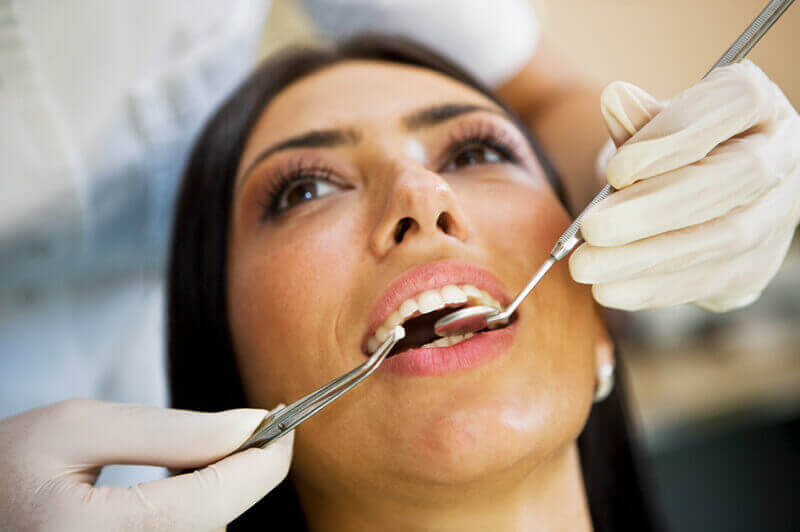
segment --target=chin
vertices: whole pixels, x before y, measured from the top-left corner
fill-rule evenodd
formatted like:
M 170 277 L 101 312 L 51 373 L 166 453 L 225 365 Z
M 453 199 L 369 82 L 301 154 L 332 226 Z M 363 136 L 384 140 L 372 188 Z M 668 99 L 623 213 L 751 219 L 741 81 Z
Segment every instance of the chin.
M 438 485 L 461 485 L 498 476 L 523 475 L 557 449 L 576 437 L 583 423 L 583 419 L 569 419 L 573 416 L 561 416 L 561 422 L 553 423 L 552 405 L 543 403 L 539 395 L 518 386 L 508 386 L 503 394 L 483 395 L 479 393 L 470 400 L 453 402 L 444 400 L 438 407 L 428 405 L 423 414 L 416 412 L 403 434 L 396 435 L 404 444 L 394 447 L 398 453 L 397 457 L 406 473 L 424 483 Z

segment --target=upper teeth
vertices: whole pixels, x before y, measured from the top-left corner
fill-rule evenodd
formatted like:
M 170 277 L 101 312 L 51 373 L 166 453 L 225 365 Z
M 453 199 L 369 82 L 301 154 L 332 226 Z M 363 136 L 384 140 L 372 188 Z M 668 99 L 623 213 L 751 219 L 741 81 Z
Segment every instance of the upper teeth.
M 457 305 L 467 303 L 474 305 L 485 305 L 498 309 L 502 308 L 500 303 L 485 291 L 471 285 L 457 285 L 451 284 L 434 289 L 430 289 L 420 293 L 402 302 L 397 309 L 392 312 L 367 343 L 367 350 L 371 353 L 377 350 L 380 344 L 386 340 L 394 327 L 403 323 L 408 319 L 442 309 L 449 305 Z M 459 342 L 452 342 L 453 338 L 447 345 L 452 345 Z M 463 337 L 456 340 L 463 341 L 469 337 Z M 444 346 L 442 342 L 434 347 Z

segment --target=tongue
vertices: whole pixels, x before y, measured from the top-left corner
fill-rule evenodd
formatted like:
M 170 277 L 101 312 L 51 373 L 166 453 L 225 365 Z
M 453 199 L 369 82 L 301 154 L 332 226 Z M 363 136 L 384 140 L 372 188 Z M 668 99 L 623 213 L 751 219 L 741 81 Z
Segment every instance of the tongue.
M 403 351 L 419 347 L 437 339 L 439 336 L 434 333 L 434 325 L 437 320 L 447 314 L 453 311 L 453 309 L 444 309 L 436 311 L 413 318 L 403 324 L 406 334 L 405 338 L 396 344 L 389 356 Z

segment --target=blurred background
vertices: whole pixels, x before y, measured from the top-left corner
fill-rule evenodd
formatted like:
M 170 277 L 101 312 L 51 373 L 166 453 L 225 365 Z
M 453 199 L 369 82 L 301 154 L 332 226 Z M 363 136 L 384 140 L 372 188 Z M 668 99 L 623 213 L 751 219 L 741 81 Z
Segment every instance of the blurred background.
M 632 314 L 609 313 L 619 334 L 635 420 L 652 468 L 659 498 L 672 531 L 719 530 L 800 530 L 800 506 L 795 490 L 800 474 L 800 244 L 796 239 L 781 270 L 758 302 L 740 311 L 717 316 L 691 306 Z M 570 65 L 601 87 L 614 80 L 631 81 L 663 99 L 698 81 L 764 5 L 763 0 L 647 0 L 532 0 L 543 34 Z M 41 364 L 41 382 L 29 386 L 58 387 L 59 369 L 19 354 L 31 345 L 48 344 L 70 345 L 78 334 L 109 335 L 109 342 L 98 344 L 97 362 L 102 350 L 115 352 L 115 363 L 129 366 L 128 373 L 161 370 L 163 360 L 133 356 L 159 349 L 164 330 L 145 320 L 134 337 L 111 339 L 110 328 L 98 326 L 82 331 L 59 329 L 53 316 L 79 308 L 88 315 L 86 323 L 102 324 L 112 314 L 125 320 L 130 308 L 143 305 L 155 314 L 162 304 L 159 261 L 139 263 L 134 258 L 111 251 L 107 256 L 136 270 L 137 283 L 121 289 L 114 277 L 100 276 L 61 288 L 46 287 L 28 266 L 0 277 L 0 372 L 11 378 L 30 364 Z M 797 109 L 800 104 L 800 71 L 795 67 L 800 46 L 800 7 L 794 6 L 748 56 L 782 88 Z M 294 0 L 275 0 L 259 38 L 262 57 L 289 43 L 314 41 L 317 31 L 306 12 Z M 27 243 L 18 249 L 5 233 L 0 245 L 0 270 L 10 256 L 26 252 L 35 258 L 66 246 L 57 233 L 48 244 Z M 109 374 L 102 384 L 116 400 L 140 401 L 141 391 Z M 0 418 L 36 405 L 36 398 L 23 400 L 8 388 L 0 394 Z M 50 311 L 36 314 L 41 326 L 32 328 L 29 336 L 19 334 L 20 327 L 31 327 L 24 314 L 44 300 L 57 301 Z M 65 364 L 85 365 L 87 373 L 107 371 L 109 362 L 94 363 L 90 355 L 67 355 Z M 148 380 L 154 405 L 167 400 L 164 378 Z M 92 302 L 114 292 L 114 297 L 102 310 L 92 311 Z M 0 34 L 9 7 L 0 2 Z M 163 234 L 151 241 L 163 246 Z M 49 278 L 70 274 L 62 269 Z M 139 117 L 142 128 L 151 117 Z

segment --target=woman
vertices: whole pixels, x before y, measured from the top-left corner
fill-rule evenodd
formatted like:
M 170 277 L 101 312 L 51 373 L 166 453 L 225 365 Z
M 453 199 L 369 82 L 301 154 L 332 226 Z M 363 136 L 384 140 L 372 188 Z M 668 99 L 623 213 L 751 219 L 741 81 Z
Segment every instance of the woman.
M 620 390 L 591 408 L 597 371 L 610 361 L 609 344 L 587 288 L 572 282 L 565 265 L 559 263 L 523 304 L 514 323 L 505 329 L 430 345 L 430 321 L 446 302 L 506 304 L 539 264 L 570 219 L 559 198 L 557 180 L 518 119 L 486 89 L 453 64 L 411 43 L 376 37 L 354 39 L 330 49 L 292 51 L 266 62 L 231 97 L 204 129 L 188 165 L 176 215 L 169 278 L 169 346 L 173 407 L 213 411 L 244 406 L 261 407 L 291 402 L 362 362 L 386 325 L 403 320 L 410 337 L 370 379 L 297 429 L 291 478 L 236 522 L 232 529 L 254 528 L 291 514 L 296 529 L 543 529 L 645 530 L 655 528 L 628 435 Z

